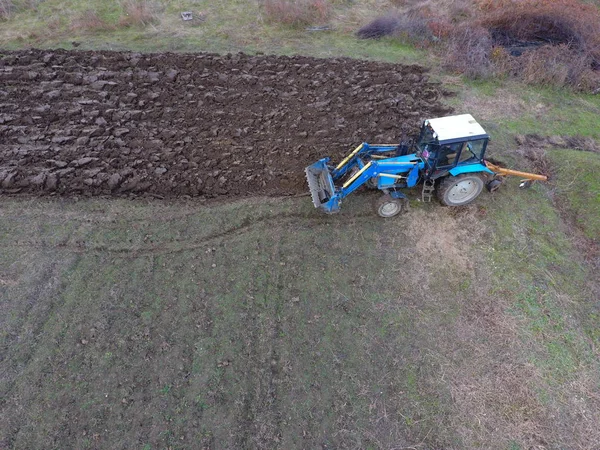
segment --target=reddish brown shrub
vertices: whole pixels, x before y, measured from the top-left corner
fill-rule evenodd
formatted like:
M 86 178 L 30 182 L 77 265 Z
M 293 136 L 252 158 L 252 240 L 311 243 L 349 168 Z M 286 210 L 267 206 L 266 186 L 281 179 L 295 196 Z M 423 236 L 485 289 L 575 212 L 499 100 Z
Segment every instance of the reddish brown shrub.
M 496 0 L 480 0 L 479 4 L 483 12 L 482 25 L 490 30 L 497 44 L 505 46 L 509 46 L 516 42 L 537 43 L 556 45 L 565 45 L 575 53 L 585 55 L 589 60 L 590 65 L 600 65 L 600 10 L 595 6 L 583 3 L 578 0 Z
M 437 39 L 445 39 L 449 37 L 454 27 L 449 21 L 439 18 L 441 19 L 433 19 L 429 21 L 427 25 L 431 32 L 433 36 Z
M 448 39 L 449 43 L 444 58 L 444 66 L 449 69 L 466 75 L 473 78 L 480 78 L 489 76 L 493 74 L 491 60 L 491 56 L 493 48 L 491 36 L 487 29 L 477 26 L 465 24 L 455 27 Z
M 600 76 L 600 10 L 593 6 L 584 4 L 577 0 L 477 0 L 479 17 L 450 30 L 448 40 L 448 51 L 444 54 L 445 65 L 450 69 L 475 77 L 490 75 L 507 75 L 521 78 L 527 83 L 548 85 L 569 86 L 584 90 L 597 90 Z
M 326 21 L 330 18 L 332 11 L 331 5 L 328 0 L 265 0 L 263 5 L 266 18 L 269 22 L 278 23 L 290 26 L 303 26 Z

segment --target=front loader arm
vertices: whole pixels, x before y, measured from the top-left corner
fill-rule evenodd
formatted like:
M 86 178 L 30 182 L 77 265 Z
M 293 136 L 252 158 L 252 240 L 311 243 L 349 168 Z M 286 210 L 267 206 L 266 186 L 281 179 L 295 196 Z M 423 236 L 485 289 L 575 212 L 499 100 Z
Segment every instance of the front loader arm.
M 377 154 L 388 153 L 397 149 L 398 146 L 394 144 L 369 144 L 365 142 L 357 147 L 339 163 L 331 173 L 333 179 L 337 180 L 343 177 L 356 167 L 362 169 L 365 164 L 363 160 Z
M 418 161 L 395 161 L 391 158 L 383 160 L 371 160 L 365 164 L 359 158 L 355 164 L 360 165 L 360 169 L 346 179 L 341 186 L 336 186 L 334 178 L 330 169 L 327 164 L 329 160 L 325 158 L 310 166 L 305 169 L 307 179 L 310 191 L 315 207 L 320 209 L 327 213 L 334 213 L 339 211 L 342 200 L 371 179 L 379 176 L 395 179 L 407 179 L 416 182 L 421 165 Z M 399 174 L 408 174 L 408 176 L 401 175 Z

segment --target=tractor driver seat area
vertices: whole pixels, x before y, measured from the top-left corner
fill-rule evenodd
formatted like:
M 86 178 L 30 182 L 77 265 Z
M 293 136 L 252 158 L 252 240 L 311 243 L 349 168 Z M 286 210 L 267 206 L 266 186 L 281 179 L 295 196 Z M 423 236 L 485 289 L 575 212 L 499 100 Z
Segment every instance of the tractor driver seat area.
M 457 158 L 462 149 L 465 144 L 464 142 L 456 142 L 458 143 L 448 144 L 442 145 L 439 151 L 438 156 L 437 163 L 436 167 L 440 168 L 452 166 L 455 166 L 457 162 L 461 162 Z
M 437 167 L 443 167 L 451 165 L 454 165 L 455 160 L 457 155 L 458 149 L 454 149 L 449 145 L 445 145 L 440 148 L 438 154 L 437 163 Z

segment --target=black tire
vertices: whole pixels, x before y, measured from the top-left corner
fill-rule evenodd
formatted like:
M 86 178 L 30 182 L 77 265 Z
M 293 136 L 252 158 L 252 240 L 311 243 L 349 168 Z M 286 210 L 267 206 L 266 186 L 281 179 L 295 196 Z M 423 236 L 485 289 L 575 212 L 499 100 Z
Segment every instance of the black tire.
M 377 177 L 373 177 L 369 179 L 362 185 L 368 189 L 373 190 L 377 190 L 378 188 L 378 181 Z M 356 168 L 353 168 L 350 173 L 349 178 L 355 175 L 360 169 Z
M 365 186 L 369 189 L 373 190 L 377 190 L 378 188 L 378 179 L 377 177 L 373 177 L 366 181 L 367 182 L 363 185 Z
M 398 215 L 403 211 L 404 207 L 404 203 L 402 199 L 398 199 L 394 198 L 388 194 L 385 194 L 376 201 L 375 207 L 377 214 L 381 217 L 385 218 L 389 218 L 394 217 Z
M 495 192 L 499 189 L 503 182 L 497 179 L 494 179 L 492 180 L 486 184 L 486 188 L 490 193 L 494 193 Z
M 476 174 L 462 174 L 455 177 L 453 176 L 446 177 L 440 184 L 437 190 L 437 195 L 441 203 L 447 206 L 462 206 L 472 202 L 477 198 L 483 189 L 484 183 L 480 176 Z

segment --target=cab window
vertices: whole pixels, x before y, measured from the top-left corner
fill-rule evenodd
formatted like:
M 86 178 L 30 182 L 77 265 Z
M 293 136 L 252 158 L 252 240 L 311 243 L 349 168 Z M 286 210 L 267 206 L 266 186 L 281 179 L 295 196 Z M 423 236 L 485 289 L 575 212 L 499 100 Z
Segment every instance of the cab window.
M 464 143 L 458 143 L 441 145 L 437 157 L 436 168 L 442 168 L 454 166 L 457 162 L 457 158 Z
M 459 158 L 459 163 L 474 162 L 478 162 L 481 160 L 484 149 L 485 149 L 486 139 L 480 139 L 478 140 L 470 141 L 465 144 Z

